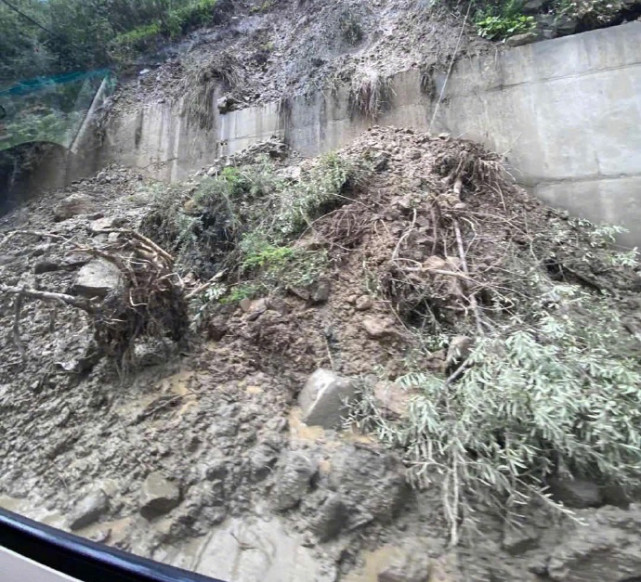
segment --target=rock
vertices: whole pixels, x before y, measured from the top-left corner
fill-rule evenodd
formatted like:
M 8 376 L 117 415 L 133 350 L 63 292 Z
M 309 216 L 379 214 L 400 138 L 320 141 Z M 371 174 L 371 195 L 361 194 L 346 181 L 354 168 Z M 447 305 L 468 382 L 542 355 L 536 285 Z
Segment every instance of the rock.
M 458 559 L 456 553 L 452 552 L 448 552 L 440 557 L 432 563 L 431 571 L 427 582 L 464 582 L 464 579 L 458 567 Z
M 588 480 L 567 478 L 555 478 L 550 485 L 550 490 L 555 500 L 562 502 L 565 506 L 578 509 L 592 507 L 598 507 L 603 505 L 603 499 L 601 491 L 596 484 Z
M 539 33 L 535 31 L 531 31 L 524 33 L 518 34 L 508 38 L 505 42 L 507 46 L 512 47 L 516 47 L 537 42 L 540 38 Z
M 446 365 L 456 364 L 464 361 L 468 357 L 472 350 L 473 344 L 473 339 L 467 336 L 458 335 L 452 338 L 448 347 L 446 359 Z
M 377 405 L 383 416 L 389 419 L 396 419 L 404 417 L 408 414 L 409 403 L 412 393 L 408 391 L 397 383 L 386 381 L 378 381 L 374 387 L 373 394 Z
M 96 491 L 88 495 L 73 509 L 69 518 L 69 529 L 74 530 L 81 529 L 95 522 L 107 511 L 108 505 L 108 500 L 106 494 L 102 491 Z
M 573 34 L 576 32 L 577 24 L 578 24 L 577 20 L 570 17 L 566 15 L 558 15 L 554 22 L 554 28 L 559 36 L 565 36 Z
M 289 509 L 297 505 L 308 489 L 312 476 L 315 474 L 317 466 L 309 457 L 300 452 L 291 453 L 285 458 L 282 469 L 279 473 L 276 480 L 276 485 L 274 493 L 275 497 L 275 506 L 277 510 L 282 511 Z
M 72 288 L 74 294 L 83 296 L 88 298 L 101 297 L 105 297 L 109 292 L 114 290 L 122 285 L 122 277 L 118 268 L 112 264 L 102 259 L 95 259 L 83 266 L 78 273 Z
M 250 469 L 250 476 L 252 481 L 256 482 L 266 478 L 271 472 L 277 460 L 277 452 L 271 447 L 265 444 L 260 444 L 250 451 L 248 456 Z
M 368 336 L 374 339 L 381 339 L 394 333 L 393 328 L 393 322 L 386 318 L 379 318 L 371 316 L 365 318 L 363 321 L 363 326 Z
M 556 18 L 554 14 L 539 14 L 535 16 L 535 20 L 539 28 L 553 28 L 555 19 Z
M 373 299 L 369 296 L 361 296 L 356 300 L 355 307 L 356 311 L 367 311 L 373 307 Z
M 143 517 L 150 519 L 167 513 L 179 505 L 181 499 L 179 487 L 174 483 L 169 481 L 159 472 L 152 472 L 145 480 L 142 486 L 140 494 L 140 512 Z
M 218 99 L 217 103 L 217 107 L 220 114 L 224 114 L 228 112 L 233 110 L 238 103 L 238 102 L 232 95 L 226 95 Z
M 405 481 L 405 475 L 402 463 L 396 456 L 351 445 L 345 445 L 330 457 L 330 472 L 328 478 L 328 484 L 330 489 L 340 494 L 342 501 L 348 509 L 348 529 L 354 529 L 375 520 L 388 522 L 400 507 L 408 492 Z
M 218 316 L 213 318 L 208 322 L 207 329 L 207 339 L 214 341 L 219 341 L 226 335 L 229 330 L 229 327 L 227 323 L 227 319 L 223 316 Z
M 331 288 L 330 283 L 325 280 L 321 280 L 312 289 L 310 295 L 310 299 L 313 304 L 317 304 L 324 303 L 328 300 L 330 294 Z
M 56 262 L 49 260 L 43 260 L 37 262 L 34 266 L 34 274 L 38 275 L 39 274 L 43 274 L 49 272 L 53 272 L 59 270 L 63 266 Z
M 637 580 L 641 571 L 641 506 L 633 504 L 628 510 L 612 507 L 605 507 L 593 512 L 588 516 L 582 515 L 585 525 L 578 525 L 572 532 L 568 532 L 563 538 L 563 543 L 556 546 L 549 557 L 547 570 L 549 579 L 559 582 L 616 582 Z
M 318 369 L 308 379 L 298 398 L 298 402 L 302 410 L 302 421 L 309 426 L 321 426 L 328 429 L 340 427 L 343 417 L 347 411 L 346 404 L 354 398 L 356 391 L 356 386 L 355 382 L 347 378 L 339 376 L 329 369 Z
M 112 229 L 116 229 L 124 227 L 127 223 L 127 219 L 120 217 L 103 217 L 105 218 L 100 218 L 91 222 L 90 229 L 93 233 L 97 233 L 104 230 Z
M 503 534 L 502 546 L 506 551 L 512 555 L 518 555 L 537 547 L 540 535 L 539 531 L 535 527 L 528 523 L 514 525 L 506 525 Z
M 521 12 L 526 15 L 533 15 L 539 13 L 547 5 L 547 0 L 526 0 L 521 7 Z
M 311 530 L 318 538 L 320 542 L 325 542 L 337 536 L 343 528 L 347 522 L 347 510 L 339 494 L 335 493 L 330 494 L 317 511 L 316 516 L 311 525 Z
M 57 221 L 63 221 L 81 214 L 87 214 L 95 211 L 94 201 L 88 196 L 83 194 L 75 193 L 67 197 L 57 204 L 53 209 L 54 219 Z
M 291 287 L 287 286 L 287 291 L 302 300 L 307 301 L 310 299 L 310 294 L 309 290 L 303 287 Z
M 246 319 L 249 321 L 253 321 L 255 320 L 268 310 L 268 302 L 267 298 L 261 298 L 253 301 L 247 299 L 243 299 L 240 303 L 240 307 L 246 314 Z
M 402 562 L 389 566 L 383 572 L 379 573 L 377 578 L 378 582 L 428 582 L 430 575 L 431 568 L 430 559 L 426 556 L 418 554 L 407 555 Z

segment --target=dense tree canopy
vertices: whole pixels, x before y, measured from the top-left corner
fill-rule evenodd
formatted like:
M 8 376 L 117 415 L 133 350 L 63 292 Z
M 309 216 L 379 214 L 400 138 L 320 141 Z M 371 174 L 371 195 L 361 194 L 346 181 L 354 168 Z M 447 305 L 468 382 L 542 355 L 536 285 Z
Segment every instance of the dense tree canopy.
M 130 57 L 133 51 L 143 48 L 160 38 L 176 37 L 197 25 L 207 25 L 214 17 L 216 0 L 0 0 L 0 83 L 5 84 L 40 75 L 101 66 Z

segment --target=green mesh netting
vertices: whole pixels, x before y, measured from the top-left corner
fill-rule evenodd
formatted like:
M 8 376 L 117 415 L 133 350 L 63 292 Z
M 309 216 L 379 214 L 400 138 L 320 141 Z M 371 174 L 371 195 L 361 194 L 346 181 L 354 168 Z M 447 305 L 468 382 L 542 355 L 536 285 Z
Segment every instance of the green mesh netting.
M 0 151 L 8 149 L 24 143 L 35 142 L 52 142 L 68 148 L 73 141 L 103 80 L 107 79 L 112 84 L 114 80 L 107 68 L 89 72 L 76 72 L 21 81 L 10 86 L 0 89 Z

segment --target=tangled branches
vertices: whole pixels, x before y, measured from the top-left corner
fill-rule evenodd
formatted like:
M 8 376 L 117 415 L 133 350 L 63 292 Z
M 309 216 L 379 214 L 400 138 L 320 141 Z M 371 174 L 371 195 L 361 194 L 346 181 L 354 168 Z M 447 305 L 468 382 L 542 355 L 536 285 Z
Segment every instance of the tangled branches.
M 53 238 L 66 245 L 76 253 L 86 253 L 116 267 L 120 274 L 118 285 L 111 289 L 102 300 L 74 295 L 25 287 L 0 285 L 0 293 L 16 295 L 15 308 L 14 339 L 19 351 L 24 352 L 19 340 L 19 327 L 20 309 L 25 299 L 34 299 L 47 302 L 60 303 L 85 311 L 92 321 L 95 342 L 102 353 L 113 359 L 124 372 L 134 363 L 134 347 L 137 340 L 144 337 L 166 337 L 175 342 L 182 340 L 188 328 L 187 304 L 182 282 L 173 269 L 173 257 L 148 238 L 134 231 L 113 229 L 99 232 L 117 234 L 116 241 L 101 248 L 76 242 L 56 235 L 41 232 L 13 231 L 2 242 L 13 236 L 28 235 Z
M 149 239 L 133 231 L 117 230 L 118 240 L 105 251 L 92 248 L 82 249 L 112 263 L 119 269 L 124 278 L 123 286 L 112 291 L 94 311 L 95 339 L 100 347 L 124 367 L 132 360 L 134 341 L 143 336 L 167 337 L 176 343 L 183 338 L 188 328 L 188 313 L 181 280 L 173 271 L 173 257 Z

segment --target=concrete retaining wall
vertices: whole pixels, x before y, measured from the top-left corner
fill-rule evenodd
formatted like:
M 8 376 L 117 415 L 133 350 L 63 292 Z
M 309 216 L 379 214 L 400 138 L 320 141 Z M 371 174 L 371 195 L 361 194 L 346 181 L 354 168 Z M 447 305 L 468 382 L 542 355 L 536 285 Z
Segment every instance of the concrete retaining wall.
M 533 44 L 458 62 L 449 78 L 432 129 L 476 140 L 505 155 L 518 181 L 549 203 L 598 222 L 605 221 L 626 225 L 631 231 L 624 242 L 641 245 L 641 49 L 641 22 L 634 23 Z M 350 113 L 347 87 L 332 94 L 296 99 L 280 107 L 270 104 L 215 116 L 209 128 L 181 115 L 182 104 L 148 103 L 114 119 L 108 128 L 102 161 L 114 161 L 138 167 L 161 179 L 178 180 L 207 165 L 217 156 L 232 153 L 275 134 L 285 137 L 294 149 L 309 157 L 349 143 L 373 122 Z M 392 81 L 394 97 L 389 109 L 375 123 L 428 130 L 437 104 L 421 91 L 417 69 L 397 74 Z M 446 81 L 443 75 L 435 79 L 438 94 Z

